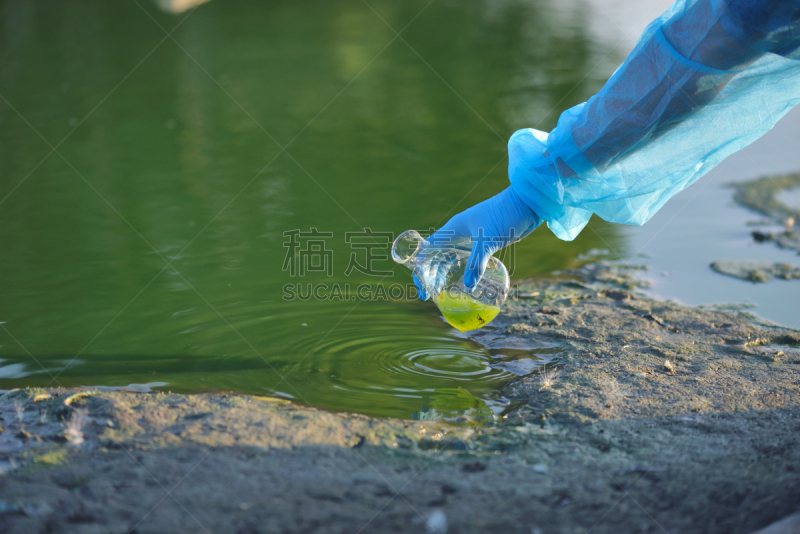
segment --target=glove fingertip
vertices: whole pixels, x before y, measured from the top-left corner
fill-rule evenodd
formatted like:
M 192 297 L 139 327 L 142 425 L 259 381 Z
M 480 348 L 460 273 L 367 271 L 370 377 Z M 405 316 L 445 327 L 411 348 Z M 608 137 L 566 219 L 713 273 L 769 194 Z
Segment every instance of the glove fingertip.
M 481 254 L 480 257 L 476 257 L 475 260 L 474 265 L 468 266 L 464 275 L 464 283 L 467 289 L 473 289 L 480 281 L 484 273 L 486 264 Z
M 417 290 L 418 298 L 423 301 L 426 301 L 430 298 L 424 286 L 419 279 L 415 273 L 413 279 L 414 284 Z
M 471 255 L 468 261 L 466 270 L 463 278 L 466 288 L 471 290 L 479 283 L 485 271 L 489 258 L 492 254 L 492 250 L 483 245 L 478 242 L 474 242 Z
M 467 289 L 471 289 L 475 287 L 479 281 L 480 278 L 479 273 L 476 272 L 476 269 L 470 269 L 465 272 L 464 277 L 464 283 Z

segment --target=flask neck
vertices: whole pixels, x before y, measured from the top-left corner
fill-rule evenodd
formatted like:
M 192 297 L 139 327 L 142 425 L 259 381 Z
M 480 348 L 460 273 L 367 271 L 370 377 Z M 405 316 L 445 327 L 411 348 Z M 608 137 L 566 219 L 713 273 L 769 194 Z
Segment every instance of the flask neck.
M 419 233 L 414 230 L 408 230 L 397 237 L 394 242 L 391 251 L 393 260 L 398 263 L 413 269 L 414 261 L 425 241 Z

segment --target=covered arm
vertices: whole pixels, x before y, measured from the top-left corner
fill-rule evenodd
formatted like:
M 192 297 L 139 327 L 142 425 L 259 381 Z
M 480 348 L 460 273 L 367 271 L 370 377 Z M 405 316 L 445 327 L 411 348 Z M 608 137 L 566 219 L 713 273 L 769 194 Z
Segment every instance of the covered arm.
M 665 14 L 648 26 L 634 50 L 597 95 L 562 114 L 555 129 L 549 134 L 531 129 L 517 131 L 509 141 L 509 174 L 513 190 L 561 239 L 574 240 L 593 213 L 610 222 L 642 225 L 671 197 L 687 187 L 732 153 L 757 140 L 800 100 L 800 0 L 679 0 Z

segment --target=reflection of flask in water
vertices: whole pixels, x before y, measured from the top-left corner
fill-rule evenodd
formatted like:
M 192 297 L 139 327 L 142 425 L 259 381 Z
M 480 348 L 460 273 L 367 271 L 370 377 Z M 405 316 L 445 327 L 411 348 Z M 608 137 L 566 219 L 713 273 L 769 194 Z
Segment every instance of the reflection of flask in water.
M 415 230 L 409 230 L 400 235 L 394 242 L 392 248 L 392 256 L 395 261 L 408 267 L 415 273 L 448 322 L 462 332 L 483 327 L 496 317 L 505 301 L 509 287 L 509 277 L 505 266 L 496 258 L 490 257 L 485 273 L 478 284 L 471 290 L 464 285 L 463 276 L 467 266 L 472 247 L 471 238 L 460 238 L 443 245 L 429 245 Z

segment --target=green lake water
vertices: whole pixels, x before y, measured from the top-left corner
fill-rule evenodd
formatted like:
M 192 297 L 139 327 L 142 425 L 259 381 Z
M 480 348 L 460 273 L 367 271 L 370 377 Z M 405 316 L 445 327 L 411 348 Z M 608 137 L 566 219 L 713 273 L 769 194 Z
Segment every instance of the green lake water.
M 580 4 L 557 10 L 554 2 L 274 1 L 213 0 L 190 11 L 170 13 L 152 1 L 16 1 L 0 2 L 0 288 L 0 388 L 32 386 L 120 386 L 163 382 L 160 389 L 182 392 L 228 391 L 281 396 L 324 408 L 406 418 L 488 411 L 490 394 L 513 375 L 490 366 L 504 347 L 483 347 L 445 324 L 434 305 L 409 299 L 304 299 L 308 287 L 386 287 L 410 284 L 410 274 L 387 259 L 372 261 L 370 272 L 348 271 L 352 255 L 364 267 L 369 242 L 376 257 L 389 252 L 385 236 L 358 237 L 365 227 L 382 234 L 440 226 L 449 216 L 507 187 L 506 140 L 521 127 L 553 128 L 559 112 L 592 96 L 625 55 L 609 40 L 590 37 L 588 13 Z M 623 232 L 596 219 L 574 242 L 564 244 L 543 230 L 518 245 L 508 265 L 515 280 L 567 268 L 590 249 L 626 249 Z M 531 354 L 549 359 L 559 352 L 544 344 Z M 303 287 L 298 298 L 286 300 L 286 283 Z M 312 228 L 331 237 L 305 238 Z M 287 246 L 294 230 L 299 247 Z

